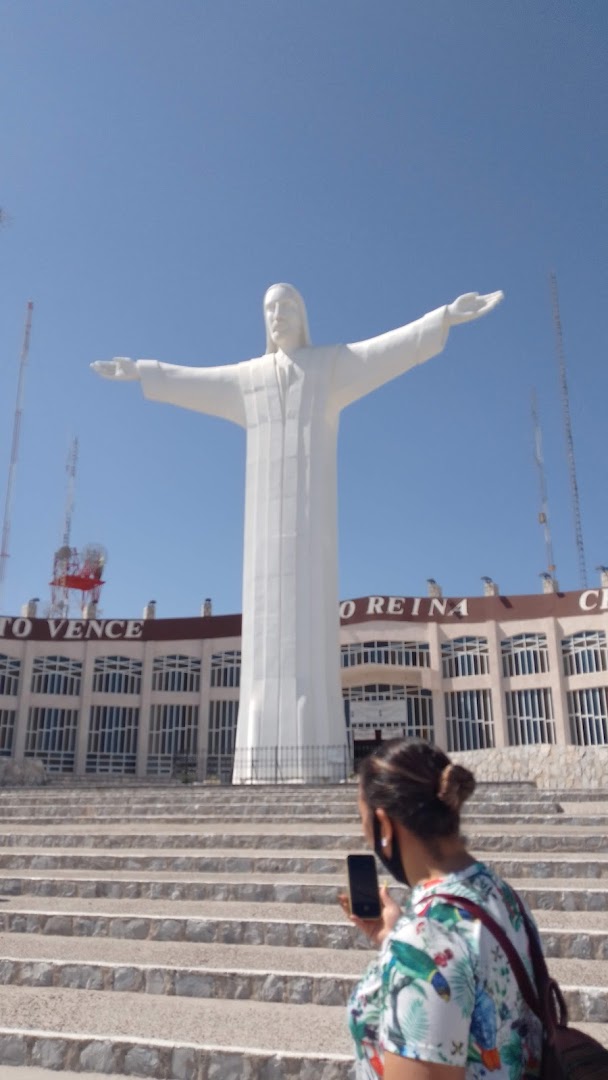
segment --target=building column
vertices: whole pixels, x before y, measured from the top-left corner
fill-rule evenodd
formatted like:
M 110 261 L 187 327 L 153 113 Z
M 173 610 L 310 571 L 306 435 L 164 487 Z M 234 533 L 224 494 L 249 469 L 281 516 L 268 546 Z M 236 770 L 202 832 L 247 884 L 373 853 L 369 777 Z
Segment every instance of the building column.
M 200 783 L 206 779 L 208 731 L 210 699 L 211 661 L 212 645 L 209 640 L 204 640 L 202 644 L 201 661 L 201 675 L 199 701 L 199 710 L 197 744 L 197 757 L 196 778 Z
M 444 694 L 443 690 L 440 623 L 429 622 L 427 628 L 430 653 L 430 669 L 426 669 L 431 684 L 434 728 L 434 744 L 446 752 L 448 744 Z
M 561 649 L 561 632 L 555 619 L 548 619 L 544 628 L 546 632 L 548 649 L 549 671 L 545 683 L 550 687 L 553 705 L 555 727 L 556 745 L 565 746 L 571 743 L 565 680 L 563 674 L 563 665 Z
M 85 648 L 84 653 L 79 704 L 79 714 L 76 738 L 74 770 L 74 776 L 83 778 L 86 774 L 86 760 L 88 749 L 88 741 L 95 657 L 90 649 Z
M 509 745 L 504 694 L 501 643 L 501 637 L 497 623 L 492 621 L 485 624 L 484 628 L 488 643 L 488 653 L 489 671 L 491 683 L 491 697 L 495 748 L 502 749 Z
M 23 763 L 24 757 L 29 713 L 31 705 L 31 686 L 34 651 L 34 643 L 26 642 L 22 653 L 19 682 L 19 691 L 15 705 L 16 717 L 13 744 L 13 761 Z
M 137 744 L 136 775 L 141 780 L 147 776 L 147 771 L 149 748 L 150 716 L 151 708 L 152 684 L 155 649 L 155 641 L 146 641 L 143 648 L 142 683 L 139 704 L 138 731 Z

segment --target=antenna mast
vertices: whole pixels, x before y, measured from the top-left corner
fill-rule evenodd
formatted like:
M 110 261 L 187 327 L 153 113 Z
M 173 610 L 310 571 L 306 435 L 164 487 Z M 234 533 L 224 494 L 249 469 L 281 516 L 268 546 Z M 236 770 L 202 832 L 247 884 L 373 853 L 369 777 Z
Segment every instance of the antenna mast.
M 64 521 L 63 544 L 70 547 L 72 518 L 74 503 L 74 497 L 76 476 L 78 459 L 79 445 L 78 437 L 74 437 L 71 445 L 66 464 L 66 472 L 68 477 L 68 481 Z
M 23 341 L 20 358 L 15 412 L 14 415 L 11 454 L 8 474 L 0 554 L 0 605 L 2 601 L 1 595 L 6 573 L 9 550 L 12 502 L 19 448 L 21 424 L 23 409 L 25 374 L 28 359 L 33 308 L 33 301 L 28 301 L 27 306 Z
M 563 419 L 571 494 L 572 508 L 575 530 L 575 537 L 579 571 L 579 584 L 582 589 L 587 588 L 587 579 L 586 564 L 580 508 L 580 504 L 571 421 L 569 396 L 563 340 L 556 275 L 552 272 L 550 276 L 550 284 L 555 332 L 556 347 L 562 403 Z
M 542 433 L 538 415 L 536 391 L 532 389 L 531 400 L 531 408 L 534 436 L 534 456 L 537 468 L 539 481 L 540 505 L 538 520 L 543 528 L 548 573 L 553 579 L 556 571 L 549 518 L 548 495 L 542 445 Z
M 70 596 L 67 578 L 73 568 L 72 564 L 76 553 L 71 549 L 71 532 L 78 458 L 79 445 L 78 438 L 74 437 L 71 444 L 66 463 L 66 472 L 68 477 L 62 539 L 62 546 L 56 551 L 53 571 L 52 594 L 51 604 L 49 610 L 49 617 L 58 618 L 65 618 L 69 616 L 70 602 Z

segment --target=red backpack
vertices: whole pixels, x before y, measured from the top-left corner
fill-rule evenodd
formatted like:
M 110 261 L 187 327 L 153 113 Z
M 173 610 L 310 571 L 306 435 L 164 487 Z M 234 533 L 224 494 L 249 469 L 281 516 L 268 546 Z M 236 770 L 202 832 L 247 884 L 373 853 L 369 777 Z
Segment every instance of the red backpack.
M 443 894 L 433 894 L 467 911 L 490 931 L 501 946 L 516 978 L 524 1001 L 540 1020 L 543 1028 L 542 1062 L 538 1080 L 608 1080 L 608 1049 L 580 1030 L 568 1026 L 568 1015 L 565 1000 L 557 982 L 550 977 L 537 933 L 519 897 L 515 894 L 527 933 L 536 990 L 516 949 L 500 925 L 481 907 L 466 897 Z

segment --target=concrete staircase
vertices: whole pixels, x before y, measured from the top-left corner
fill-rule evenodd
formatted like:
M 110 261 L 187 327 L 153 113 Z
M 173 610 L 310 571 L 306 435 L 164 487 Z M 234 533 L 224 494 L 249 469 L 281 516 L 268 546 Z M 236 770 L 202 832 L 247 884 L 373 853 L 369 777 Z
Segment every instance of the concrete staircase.
M 283 1080 L 343 1080 L 351 1075 L 352 1051 L 345 1023 L 345 1002 L 371 956 L 367 945 L 341 915 L 335 897 L 345 881 L 344 854 L 362 848 L 354 786 L 253 788 L 121 783 L 93 783 L 0 793 L 0 1077 L 4 1080 L 45 1080 L 58 1070 L 85 1078 L 141 1076 L 170 1080 Z M 572 1021 L 608 1044 L 608 796 L 540 792 L 530 784 L 480 786 L 463 823 L 472 851 L 512 881 L 535 910 L 551 969 L 565 990 Z

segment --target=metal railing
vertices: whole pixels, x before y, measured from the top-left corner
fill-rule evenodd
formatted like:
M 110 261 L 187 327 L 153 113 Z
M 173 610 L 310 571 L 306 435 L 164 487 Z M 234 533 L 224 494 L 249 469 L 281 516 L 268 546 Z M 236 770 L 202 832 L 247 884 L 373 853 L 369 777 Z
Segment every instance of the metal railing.
M 338 783 L 347 781 L 354 771 L 349 747 L 343 746 L 274 746 L 236 750 L 228 754 L 209 754 L 203 762 L 202 780 L 226 784 L 266 784 L 303 783 L 311 784 Z

